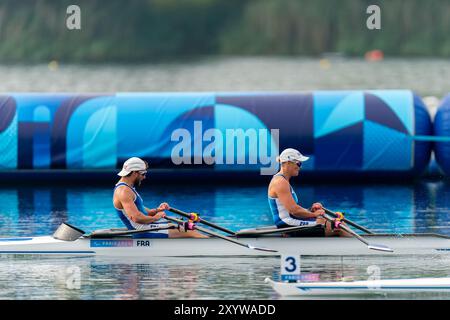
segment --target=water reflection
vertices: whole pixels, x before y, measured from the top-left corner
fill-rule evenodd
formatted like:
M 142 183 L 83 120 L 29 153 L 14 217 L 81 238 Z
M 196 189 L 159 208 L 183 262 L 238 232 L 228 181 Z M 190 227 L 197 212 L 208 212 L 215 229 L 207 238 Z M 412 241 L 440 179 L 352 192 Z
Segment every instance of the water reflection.
M 53 258 L 41 259 L 25 257 L 21 258 L 0 257 L 0 299 L 175 299 L 179 300 L 190 299 L 283 299 L 264 283 L 264 278 L 269 277 L 279 280 L 279 260 L 273 257 L 259 258 L 187 258 L 180 259 L 172 258 L 148 258 L 118 259 L 96 257 L 64 259 Z M 368 267 L 378 267 L 381 279 L 429 277 L 449 277 L 448 257 L 438 256 L 425 260 L 412 256 L 400 258 L 389 257 L 367 257 L 363 260 L 359 257 L 302 257 L 302 274 L 319 274 L 319 281 L 365 280 L 369 279 Z M 423 294 L 416 293 L 362 296 L 358 298 L 401 298 L 450 299 L 450 294 L 445 294 L 428 292 Z M 73 267 L 79 270 L 79 287 L 70 287 L 70 271 Z
M 436 232 L 450 235 L 450 184 L 443 182 L 420 182 L 413 185 L 294 185 L 302 205 L 306 207 L 316 201 L 323 202 L 329 209 L 345 211 L 348 218 L 378 232 Z M 79 187 L 60 186 L 56 187 L 9 187 L 0 189 L 0 236 L 16 236 L 43 235 L 52 233 L 62 221 L 67 221 L 87 231 L 96 229 L 122 226 L 112 207 L 112 189 L 96 187 Z M 140 190 L 147 207 L 156 207 L 161 201 L 168 201 L 172 206 L 188 211 L 196 211 L 205 218 L 231 229 L 245 228 L 272 224 L 272 218 L 268 209 L 265 185 L 244 185 L 234 186 L 200 185 L 188 186 L 166 185 L 153 186 L 149 183 Z

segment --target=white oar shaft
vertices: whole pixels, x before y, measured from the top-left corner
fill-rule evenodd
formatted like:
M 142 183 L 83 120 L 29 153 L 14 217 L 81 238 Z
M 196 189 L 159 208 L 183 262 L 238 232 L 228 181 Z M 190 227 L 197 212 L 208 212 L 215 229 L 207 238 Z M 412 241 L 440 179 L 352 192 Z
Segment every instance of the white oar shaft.
M 352 235 L 367 245 L 369 245 L 369 242 L 367 241 L 362 237 L 352 230 L 344 225 L 340 225 L 340 228 L 347 232 L 348 233 Z
M 199 222 L 216 229 L 223 232 L 227 233 L 231 235 L 235 235 L 235 232 L 218 225 L 205 220 L 199 217 Z M 187 218 L 190 218 L 191 214 L 188 213 L 175 208 L 170 208 L 169 211 L 180 215 Z
M 256 247 L 239 241 L 233 239 L 219 234 L 209 230 L 195 225 L 194 229 L 202 232 L 215 237 L 225 240 L 244 247 L 251 249 L 269 252 L 277 252 L 277 250 L 275 250 L 267 248 Z M 175 222 L 180 223 L 180 224 L 185 222 L 183 221 L 175 218 L 169 217 L 166 216 L 165 219 Z
M 359 229 L 360 230 L 364 232 L 369 234 L 373 234 L 373 232 L 372 232 L 366 228 L 344 217 L 343 221 L 347 223 L 347 224 Z M 331 215 L 332 216 L 336 218 L 337 216 L 338 215 L 334 212 L 326 208 L 323 208 L 323 209 L 326 213 Z
M 338 227 L 340 228 L 353 236 L 368 246 L 369 249 L 387 252 L 392 252 L 394 251 L 390 248 L 384 245 L 378 244 L 372 244 L 370 243 L 365 239 L 361 236 L 356 233 L 348 227 L 342 224 Z M 325 213 L 324 218 L 326 219 L 332 223 L 335 221 Z

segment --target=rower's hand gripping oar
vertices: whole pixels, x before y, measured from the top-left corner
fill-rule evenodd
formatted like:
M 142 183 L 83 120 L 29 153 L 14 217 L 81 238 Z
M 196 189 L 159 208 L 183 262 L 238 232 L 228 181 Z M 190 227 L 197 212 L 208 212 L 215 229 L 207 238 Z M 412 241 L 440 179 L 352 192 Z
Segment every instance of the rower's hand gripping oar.
M 385 245 L 380 244 L 376 244 L 370 243 L 362 237 L 356 233 L 348 227 L 345 225 L 341 224 L 340 223 L 339 228 L 345 231 L 355 237 L 362 242 L 366 244 L 369 249 L 381 251 L 386 252 L 395 252 L 391 248 Z M 332 223 L 336 222 L 330 217 L 326 214 L 322 216 Z
M 372 234 L 374 233 L 364 227 L 344 217 L 344 218 L 342 221 L 346 222 L 347 224 L 352 226 L 368 234 Z M 338 214 L 326 208 L 322 207 L 323 210 L 328 214 L 335 218 L 338 218 Z
M 236 233 L 230 230 L 200 218 L 197 214 L 188 213 L 175 208 L 171 208 L 167 210 L 177 214 L 178 214 L 191 220 L 194 222 L 199 222 L 216 229 L 222 231 L 231 235 L 236 235 Z
M 279 251 L 273 249 L 260 247 L 256 247 L 233 239 L 214 232 L 202 227 L 200 227 L 194 224 L 190 224 L 190 230 L 197 230 L 212 236 L 217 237 L 222 239 L 233 243 L 250 249 L 268 252 L 277 252 Z M 175 222 L 181 225 L 185 223 L 185 221 L 170 217 L 166 216 L 165 219 Z

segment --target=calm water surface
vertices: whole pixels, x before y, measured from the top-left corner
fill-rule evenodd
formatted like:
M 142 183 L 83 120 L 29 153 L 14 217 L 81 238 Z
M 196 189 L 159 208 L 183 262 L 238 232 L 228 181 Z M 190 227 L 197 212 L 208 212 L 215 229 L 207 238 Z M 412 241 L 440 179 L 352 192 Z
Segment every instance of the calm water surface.
M 0 256 L 0 299 L 280 299 L 273 290 L 264 283 L 264 277 L 278 278 L 280 261 L 276 258 L 103 258 L 95 257 L 73 258 L 55 258 L 16 256 Z M 414 185 L 296 185 L 296 191 L 302 203 L 307 207 L 314 201 L 321 201 L 332 210 L 344 210 L 349 218 L 377 232 L 435 232 L 450 235 L 450 184 L 442 182 L 421 182 Z M 112 189 L 101 187 L 82 187 L 59 186 L 55 187 L 0 187 L 0 237 L 51 234 L 62 221 L 67 221 L 88 232 L 95 229 L 121 226 L 112 208 L 111 201 Z M 182 210 L 199 212 L 204 218 L 232 229 L 245 228 L 272 224 L 266 197 L 266 186 L 260 185 L 219 186 L 213 185 L 191 186 L 165 185 L 151 186 L 151 181 L 147 181 L 140 191 L 147 207 L 154 207 L 164 200 Z M 364 280 L 368 278 L 367 268 L 372 265 L 378 265 L 382 278 L 435 277 L 450 276 L 450 256 L 431 256 L 426 258 L 410 256 L 406 257 L 302 257 L 302 273 L 319 274 L 320 280 L 338 281 L 342 279 Z M 393 298 L 450 299 L 450 294 L 415 294 L 361 297 L 378 299 Z M 79 271 L 81 281 L 79 287 L 73 285 L 71 276 Z
M 2 92 L 107 92 L 128 91 L 132 92 L 159 91 L 171 92 L 176 91 L 299 91 L 324 90 L 363 89 L 410 89 L 423 96 L 429 95 L 443 98 L 450 90 L 450 59 L 416 58 L 388 58 L 381 62 L 368 62 L 360 58 L 332 58 L 325 60 L 319 58 L 291 57 L 207 57 L 197 60 L 181 62 L 135 65 L 77 65 L 61 63 L 57 69 L 46 64 L 32 65 L 0 65 L 0 72 L 3 76 Z

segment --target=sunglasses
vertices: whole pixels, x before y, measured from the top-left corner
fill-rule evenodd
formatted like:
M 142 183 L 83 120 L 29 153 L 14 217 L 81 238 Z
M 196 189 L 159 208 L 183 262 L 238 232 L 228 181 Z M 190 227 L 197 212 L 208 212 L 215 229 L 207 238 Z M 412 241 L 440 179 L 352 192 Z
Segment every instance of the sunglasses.
M 295 161 L 294 162 L 300 169 L 302 166 L 302 162 L 297 161 L 299 162 Z

